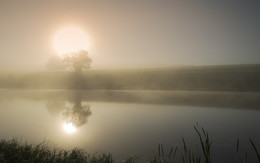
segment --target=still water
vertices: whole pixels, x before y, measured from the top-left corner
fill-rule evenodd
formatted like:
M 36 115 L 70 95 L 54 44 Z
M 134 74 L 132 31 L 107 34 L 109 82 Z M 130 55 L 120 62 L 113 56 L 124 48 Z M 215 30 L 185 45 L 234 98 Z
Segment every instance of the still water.
M 69 149 L 77 147 L 84 149 L 90 153 L 99 152 L 107 152 L 112 153 L 114 157 L 123 158 L 133 155 L 143 156 L 147 158 L 152 157 L 154 149 L 157 149 L 157 144 L 161 143 L 165 144 L 166 148 L 172 145 L 182 146 L 182 137 L 184 137 L 190 147 L 200 143 L 193 127 L 197 123 L 208 131 L 213 141 L 213 149 L 215 160 L 234 160 L 236 139 L 239 138 L 241 145 L 241 151 L 249 150 L 254 158 L 249 141 L 249 136 L 253 139 L 258 147 L 260 147 L 260 93 L 234 92 L 160 91 L 107 91 L 103 90 L 95 91 L 42 90 L 0 90 L 0 139 L 21 138 L 29 143 L 39 143 L 44 141 L 53 146 Z

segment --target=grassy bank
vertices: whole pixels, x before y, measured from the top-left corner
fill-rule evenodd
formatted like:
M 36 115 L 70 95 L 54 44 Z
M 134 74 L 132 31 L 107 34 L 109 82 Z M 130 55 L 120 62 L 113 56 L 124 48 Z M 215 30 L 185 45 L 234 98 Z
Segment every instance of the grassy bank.
M 0 140 L 0 163 L 27 162 L 40 162 L 63 163 L 69 163 L 73 162 L 84 163 L 103 163 L 124 162 L 128 163 L 135 162 L 165 163 L 209 163 L 214 162 L 214 154 L 212 151 L 212 145 L 213 143 L 208 132 L 204 128 L 200 128 L 197 124 L 194 128 L 196 133 L 198 137 L 199 142 L 196 150 L 190 149 L 186 142 L 186 140 L 182 137 L 182 146 L 172 146 L 168 151 L 164 148 L 163 144 L 158 144 L 158 148 L 153 152 L 153 158 L 149 160 L 140 157 L 132 156 L 125 160 L 117 160 L 113 158 L 111 154 L 89 154 L 82 150 L 76 148 L 71 150 L 58 149 L 54 149 L 47 146 L 44 142 L 37 145 L 33 145 L 21 142 L 16 139 L 6 140 Z M 248 157 L 255 157 L 255 161 L 260 163 L 260 157 L 258 149 L 252 139 L 249 138 L 250 142 L 254 155 L 248 155 L 248 150 L 244 151 L 243 157 L 239 157 L 238 157 L 240 150 L 240 142 L 238 138 L 236 141 L 236 145 L 234 148 L 235 152 L 234 161 L 235 163 L 240 162 L 246 163 L 248 161 Z M 221 161 L 225 163 L 225 160 Z M 241 160 L 237 159 L 241 158 Z
M 30 163 L 77 163 L 88 162 L 93 163 L 91 162 L 100 163 L 111 163 L 113 162 L 112 155 L 108 154 L 88 154 L 82 150 L 76 148 L 72 150 L 57 149 L 53 149 L 49 147 L 44 143 L 39 144 L 35 145 L 24 143 L 21 142 L 16 139 L 13 139 L 8 141 L 6 140 L 1 140 L 0 143 L 0 162 L 3 163 L 27 162 Z
M 127 70 L 95 70 L 83 71 L 82 75 L 79 76 L 67 71 L 53 71 L 26 73 L 2 72 L 0 75 L 0 88 L 13 88 L 48 89 L 68 89 L 66 88 L 75 89 L 107 89 L 116 90 L 133 89 L 156 90 L 201 90 L 224 91 L 260 91 L 260 64 L 254 65 L 237 65 L 215 66 L 196 66 L 172 68 L 143 69 Z

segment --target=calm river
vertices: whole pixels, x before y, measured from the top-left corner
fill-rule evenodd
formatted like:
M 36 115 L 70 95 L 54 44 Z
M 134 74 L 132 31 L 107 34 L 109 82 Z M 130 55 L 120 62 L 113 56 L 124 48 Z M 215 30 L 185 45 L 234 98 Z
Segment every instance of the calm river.
M 77 147 L 84 149 L 90 153 L 99 152 L 103 152 L 112 153 L 114 157 L 121 158 L 125 158 L 132 155 L 142 156 L 149 159 L 153 154 L 153 150 L 157 150 L 157 143 L 163 143 L 166 149 L 172 145 L 182 147 L 182 137 L 184 137 L 191 149 L 200 143 L 193 126 L 197 123 L 209 132 L 210 137 L 213 141 L 212 151 L 213 155 L 213 160 L 219 160 L 234 161 L 234 156 L 236 149 L 236 141 L 239 137 L 241 146 L 241 153 L 239 157 L 243 156 L 245 150 L 249 150 L 249 159 L 253 160 L 256 156 L 253 152 L 249 141 L 249 137 L 253 139 L 260 149 L 260 93 L 234 92 L 165 91 L 107 91 L 103 90 L 95 91 L 42 90 L 0 90 L 0 139 L 20 138 L 29 143 L 39 143 L 44 141 L 53 146 L 69 149 Z

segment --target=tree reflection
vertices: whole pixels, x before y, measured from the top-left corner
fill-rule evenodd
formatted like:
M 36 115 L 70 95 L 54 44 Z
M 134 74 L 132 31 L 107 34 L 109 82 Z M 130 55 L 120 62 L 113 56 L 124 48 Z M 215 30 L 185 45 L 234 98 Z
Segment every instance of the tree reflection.
M 71 124 L 77 128 L 81 126 L 87 122 L 87 118 L 92 114 L 90 110 L 90 105 L 88 104 L 82 104 L 81 101 L 77 100 L 72 108 L 71 107 L 67 107 L 65 112 L 62 113 L 64 119 L 64 123 L 69 124 Z
M 90 109 L 91 106 L 89 104 L 85 103 L 82 102 L 82 98 L 81 97 L 82 95 L 80 91 L 75 91 L 77 92 L 69 92 L 67 100 L 63 98 L 58 97 L 52 98 L 47 101 L 46 106 L 48 110 L 52 115 L 56 115 L 61 114 L 62 116 L 63 127 L 65 131 L 69 133 L 73 133 L 76 129 L 82 126 L 87 123 L 88 118 L 92 113 Z

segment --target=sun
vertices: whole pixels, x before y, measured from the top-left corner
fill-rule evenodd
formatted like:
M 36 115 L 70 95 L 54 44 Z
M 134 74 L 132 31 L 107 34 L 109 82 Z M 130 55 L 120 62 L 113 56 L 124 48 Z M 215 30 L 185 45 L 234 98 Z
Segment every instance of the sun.
M 55 49 L 58 53 L 60 56 L 65 53 L 76 52 L 80 50 L 88 50 L 88 43 L 87 36 L 85 32 L 79 28 L 72 26 L 68 27 L 65 27 L 58 31 L 54 37 L 53 44 Z

